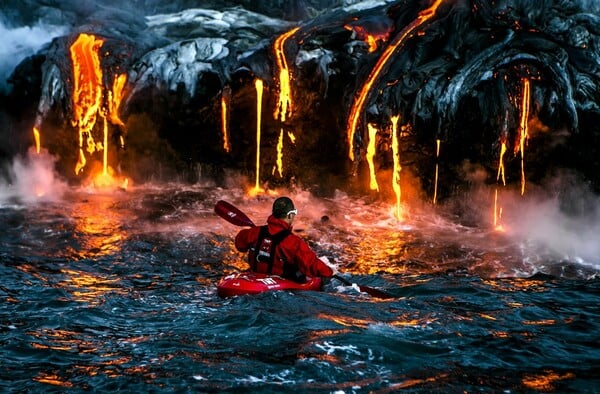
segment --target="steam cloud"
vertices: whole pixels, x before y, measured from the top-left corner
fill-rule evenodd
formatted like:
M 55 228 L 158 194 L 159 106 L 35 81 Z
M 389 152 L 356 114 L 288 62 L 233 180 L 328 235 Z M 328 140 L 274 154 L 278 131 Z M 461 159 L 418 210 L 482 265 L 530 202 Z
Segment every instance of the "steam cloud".
M 66 183 L 57 176 L 54 169 L 55 158 L 43 150 L 38 155 L 32 147 L 25 158 L 18 157 L 14 159 L 11 168 L 7 169 L 9 174 L 6 180 L 0 179 L 0 204 L 3 204 L 15 202 L 29 204 L 39 202 L 57 201 L 61 199 L 67 187 Z
M 67 32 L 66 27 L 46 25 L 40 23 L 33 26 L 23 26 L 15 28 L 9 28 L 2 20 L 0 14 L 0 37 L 3 37 L 0 41 L 0 93 L 9 91 L 9 87 L 7 81 L 15 67 L 25 58 L 34 54 L 45 44 L 49 42 L 55 37 L 63 35 Z
M 600 244 L 597 237 L 600 232 L 600 198 L 589 190 L 586 186 L 572 177 L 561 175 L 552 180 L 553 192 L 546 192 L 531 198 L 524 198 L 520 196 L 513 197 L 505 216 L 506 221 L 510 235 L 523 241 L 526 248 L 532 247 L 544 257 L 549 258 L 554 261 L 561 261 L 575 263 L 595 269 L 600 269 Z

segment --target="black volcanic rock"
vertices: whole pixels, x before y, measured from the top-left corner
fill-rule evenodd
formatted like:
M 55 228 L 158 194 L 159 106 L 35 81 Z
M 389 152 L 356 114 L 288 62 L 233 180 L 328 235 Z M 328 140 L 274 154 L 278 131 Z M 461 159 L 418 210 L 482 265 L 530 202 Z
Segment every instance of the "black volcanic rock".
M 120 156 L 123 165 L 141 155 L 164 155 L 162 149 L 143 147 L 141 125 L 152 125 L 151 140 L 166 147 L 172 166 L 194 172 L 198 165 L 254 172 L 256 108 L 255 78 L 264 80 L 261 146 L 265 171 L 263 179 L 272 183 L 296 181 L 317 182 L 324 177 L 352 178 L 351 174 L 365 177 L 366 122 L 378 124 L 376 167 L 389 171 L 391 150 L 390 116 L 399 115 L 404 132 L 401 141 L 402 165 L 417 175 L 426 189 L 432 188 L 432 163 L 439 163 L 446 178 L 461 183 L 460 172 L 466 160 L 487 169 L 489 184 L 496 181 L 501 139 L 512 147 L 505 157 L 510 182 L 519 182 L 520 155 L 513 149 L 519 137 L 523 80 L 530 80 L 530 126 L 525 158 L 531 181 L 539 181 L 556 168 L 565 167 L 581 172 L 598 188 L 600 180 L 597 157 L 600 132 L 600 6 L 588 1 L 546 0 L 533 3 L 525 0 L 443 2 L 430 20 L 415 28 L 414 23 L 430 1 L 357 2 L 347 7 L 327 8 L 329 1 L 207 1 L 199 8 L 197 2 L 149 0 L 121 7 L 115 2 L 45 2 L 45 7 L 54 9 L 51 19 L 72 25 L 70 34 L 58 38 L 15 70 L 11 80 L 21 91 L 40 91 L 35 84 L 42 80 L 36 115 L 30 121 L 49 129 L 70 127 L 72 83 L 68 48 L 78 33 L 85 32 L 105 38 L 101 60 L 108 89 L 116 73 L 127 72 L 128 80 L 125 100 L 119 111 L 126 124 L 120 135 L 135 129 L 136 143 Z M 291 71 L 294 112 L 284 123 L 273 117 L 279 86 L 279 72 L 273 47 L 277 37 L 297 26 L 298 30 L 285 44 L 286 59 Z M 408 32 L 385 66 L 366 99 L 352 145 L 357 158 L 355 162 L 348 161 L 347 125 L 350 109 L 368 76 L 391 42 Z M 222 91 L 228 91 L 231 151 L 224 150 L 220 116 Z M 7 13 L 23 24 L 42 17 L 39 12 L 28 13 L 25 6 L 15 6 Z M 274 170 L 278 141 L 284 141 L 285 173 L 280 178 Z M 373 52 L 365 41 L 364 32 L 383 34 Z M 35 98 L 14 92 L 14 100 L 31 101 Z M 440 139 L 444 154 L 436 158 L 435 141 Z

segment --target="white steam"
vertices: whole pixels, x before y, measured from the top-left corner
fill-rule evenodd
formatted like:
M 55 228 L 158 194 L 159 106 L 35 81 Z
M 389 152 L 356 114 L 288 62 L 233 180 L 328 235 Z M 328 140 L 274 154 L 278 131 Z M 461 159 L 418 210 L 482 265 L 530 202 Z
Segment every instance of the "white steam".
M 67 30 L 66 27 L 50 25 L 45 25 L 40 23 L 33 26 L 23 26 L 15 28 L 8 28 L 0 18 L 0 37 L 3 37 L 0 41 L 0 92 L 8 90 L 7 80 L 17 65 L 26 58 L 36 53 L 44 44 L 48 43 L 55 37 L 66 34 Z
M 565 212 L 564 202 L 560 203 L 559 198 L 523 203 L 511 216 L 508 220 L 510 234 L 531 244 L 541 247 L 540 251 L 560 261 L 567 261 L 587 265 L 600 270 L 600 200 L 590 204 L 586 204 L 585 213 L 579 212 L 575 214 Z
M 0 179 L 0 205 L 11 203 L 20 203 L 29 204 L 41 202 L 57 201 L 61 199 L 67 187 L 66 183 L 56 175 L 54 167 L 56 159 L 44 150 L 37 154 L 32 147 L 25 158 L 18 157 L 14 159 L 12 165 L 8 170 L 8 179 Z

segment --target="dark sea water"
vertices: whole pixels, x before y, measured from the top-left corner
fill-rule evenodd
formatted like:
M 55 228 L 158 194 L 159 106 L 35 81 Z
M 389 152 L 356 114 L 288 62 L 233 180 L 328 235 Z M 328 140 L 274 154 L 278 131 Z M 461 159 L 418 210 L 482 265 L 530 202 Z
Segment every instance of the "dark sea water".
M 374 299 L 332 279 L 321 292 L 277 292 L 223 299 L 217 297 L 215 284 L 223 275 L 245 269 L 244 257 L 233 249 L 233 236 L 240 229 L 214 215 L 214 202 L 224 198 L 239 207 L 259 224 L 268 216 L 273 196 L 246 197 L 243 189 L 198 185 L 165 184 L 102 192 L 83 188 L 66 188 L 61 199 L 26 202 L 5 190 L 0 205 L 0 392 L 300 392 L 304 393 L 423 392 L 600 392 L 600 259 L 589 258 L 593 246 L 578 254 L 577 246 L 598 241 L 598 234 L 576 233 L 576 240 L 568 241 L 573 225 L 555 239 L 533 235 L 492 232 L 488 226 L 473 226 L 427 206 L 407 210 L 405 219 L 398 222 L 389 203 L 339 193 L 327 198 L 296 190 L 289 192 L 300 210 L 294 229 L 320 254 L 335 262 L 347 280 L 389 292 L 395 297 L 387 300 Z

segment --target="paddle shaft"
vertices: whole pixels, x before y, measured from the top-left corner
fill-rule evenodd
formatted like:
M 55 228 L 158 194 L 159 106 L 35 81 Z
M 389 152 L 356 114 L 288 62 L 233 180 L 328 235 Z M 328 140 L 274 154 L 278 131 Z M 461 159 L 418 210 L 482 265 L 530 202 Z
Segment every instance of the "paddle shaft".
M 227 221 L 235 225 L 240 226 L 255 227 L 255 225 L 249 217 L 236 207 L 229 203 L 223 200 L 219 200 L 216 204 L 214 209 L 216 214 Z M 385 299 L 391 298 L 394 296 L 379 290 L 365 286 L 356 285 L 360 290 L 374 297 Z M 346 286 L 354 286 L 354 284 L 339 275 L 336 274 L 332 276 Z

